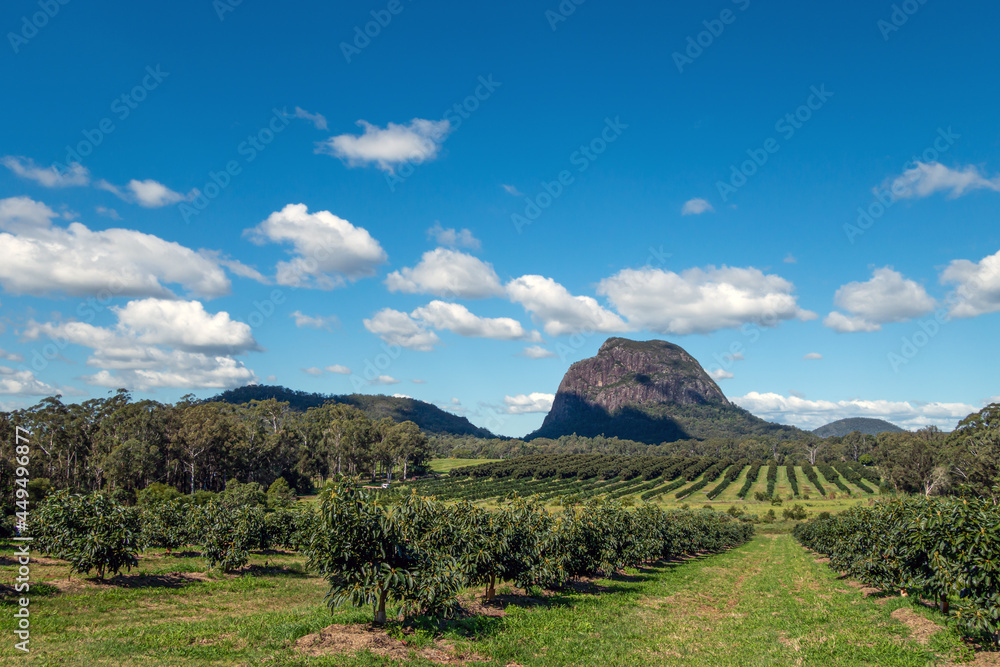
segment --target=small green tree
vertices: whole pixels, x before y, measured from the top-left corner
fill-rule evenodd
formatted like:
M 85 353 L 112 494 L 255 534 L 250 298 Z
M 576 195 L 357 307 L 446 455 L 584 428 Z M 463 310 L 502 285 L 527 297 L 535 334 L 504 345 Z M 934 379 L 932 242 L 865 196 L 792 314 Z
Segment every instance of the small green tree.
M 141 548 L 140 516 L 137 509 L 120 506 L 103 494 L 75 495 L 63 490 L 51 494 L 33 514 L 32 534 L 40 551 L 70 562 L 72 572 L 84 575 L 95 569 L 100 580 L 108 574 L 118 574 L 123 569 L 129 570 L 138 564 L 137 555 Z
M 236 480 L 229 480 L 224 491 L 220 494 L 220 499 L 225 503 L 236 506 L 242 506 L 246 505 L 256 507 L 267 505 L 267 496 L 261 484 L 255 482 L 241 483 Z
M 297 497 L 284 477 L 278 477 L 270 486 L 267 491 L 267 505 L 272 508 L 288 508 L 295 504 Z
M 157 482 L 155 482 L 137 492 L 137 504 L 141 507 L 148 507 L 178 499 L 183 495 L 175 487 Z
M 190 543 L 191 535 L 191 507 L 179 499 L 148 506 L 143 510 L 142 541 L 145 548 L 152 547 L 165 548 L 168 553 Z
M 212 567 L 220 566 L 223 571 L 228 572 L 241 568 L 248 563 L 250 550 L 267 548 L 264 512 L 261 508 L 248 505 L 235 506 L 225 502 L 212 501 L 200 510 L 202 518 L 200 529 L 203 535 L 202 553 Z

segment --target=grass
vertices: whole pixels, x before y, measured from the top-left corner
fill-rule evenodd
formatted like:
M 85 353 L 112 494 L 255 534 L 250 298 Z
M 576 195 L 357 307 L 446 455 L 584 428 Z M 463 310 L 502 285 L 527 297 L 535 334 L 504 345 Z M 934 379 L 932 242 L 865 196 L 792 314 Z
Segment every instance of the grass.
M 428 466 L 431 471 L 439 473 L 446 473 L 455 468 L 460 467 L 471 466 L 494 462 L 500 459 L 467 459 L 441 458 L 431 460 Z
M 419 621 L 408 636 L 413 647 L 432 645 L 435 634 L 451 643 L 449 650 L 479 656 L 477 664 L 518 665 L 927 665 L 961 656 L 964 649 L 952 630 L 944 626 L 924 645 L 910 638 L 910 629 L 891 615 L 904 607 L 909 615 L 942 623 L 943 617 L 902 598 L 868 599 L 792 540 L 784 523 L 764 527 L 753 541 L 730 552 L 636 570 L 613 579 L 593 582 L 590 592 L 568 592 L 537 600 L 530 606 L 509 605 L 503 618 L 479 618 L 446 624 L 443 630 Z M 32 579 L 55 584 L 32 595 L 32 653 L 18 663 L 36 665 L 386 665 L 386 659 L 363 652 L 310 657 L 297 652 L 293 641 L 334 623 L 361 625 L 371 618 L 369 609 L 341 609 L 331 615 L 322 602 L 326 584 L 303 570 L 301 557 L 293 554 L 254 554 L 254 577 L 206 573 L 203 559 L 154 553 L 142 556 L 140 572 L 156 585 L 131 588 L 66 579 L 66 565 L 46 560 L 33 564 Z M 0 663 L 14 662 L 12 605 L 6 600 L 0 613 Z M 14 569 L 10 549 L 4 549 L 2 567 L 4 581 L 12 580 Z M 406 664 L 431 664 L 414 651 Z

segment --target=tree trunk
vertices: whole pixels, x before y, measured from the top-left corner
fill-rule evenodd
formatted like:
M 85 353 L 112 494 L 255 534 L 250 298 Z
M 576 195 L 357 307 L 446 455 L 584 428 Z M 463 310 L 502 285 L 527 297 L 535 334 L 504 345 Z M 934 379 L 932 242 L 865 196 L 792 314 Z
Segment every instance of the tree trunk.
M 386 622 L 386 618 L 385 605 L 388 591 L 382 590 L 379 594 L 378 602 L 375 608 L 374 621 L 375 625 L 384 625 Z
M 405 481 L 407 477 L 407 469 L 408 459 L 404 459 L 403 464 L 403 481 Z
M 948 615 L 950 610 L 950 602 L 946 594 L 941 594 L 940 599 L 940 610 L 943 615 Z
M 495 574 L 491 574 L 485 597 L 486 601 L 488 602 L 494 599 L 495 595 L 495 588 L 496 576 Z

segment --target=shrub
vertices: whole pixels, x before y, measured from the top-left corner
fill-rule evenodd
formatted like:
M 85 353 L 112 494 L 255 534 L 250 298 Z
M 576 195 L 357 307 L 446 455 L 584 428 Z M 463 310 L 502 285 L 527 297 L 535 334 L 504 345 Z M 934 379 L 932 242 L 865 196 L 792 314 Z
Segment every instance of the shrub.
M 267 505 L 267 496 L 261 484 L 255 482 L 241 483 L 236 480 L 229 480 L 224 491 L 219 495 L 221 500 L 227 504 L 235 506 L 252 506 L 257 507 Z
M 223 571 L 228 572 L 241 568 L 248 563 L 250 550 L 268 548 L 264 520 L 264 513 L 261 508 L 245 505 L 237 507 L 225 502 L 213 501 L 201 509 L 202 517 L 201 529 L 204 536 L 202 553 L 212 567 L 220 566 Z
M 175 487 L 164 484 L 158 482 L 154 482 L 137 493 L 137 504 L 141 507 L 148 507 L 178 499 L 183 495 Z

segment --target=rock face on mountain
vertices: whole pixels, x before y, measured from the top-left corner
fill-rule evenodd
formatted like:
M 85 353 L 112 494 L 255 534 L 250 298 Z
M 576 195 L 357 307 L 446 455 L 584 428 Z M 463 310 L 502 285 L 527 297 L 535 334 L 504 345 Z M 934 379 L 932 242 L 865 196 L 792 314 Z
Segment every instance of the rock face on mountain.
M 573 364 L 562 380 L 550 411 L 540 429 L 528 435 L 527 439 L 542 437 L 553 438 L 574 433 L 583 436 L 615 436 L 654 444 L 688 438 L 702 439 L 715 436 L 735 436 L 766 433 L 787 437 L 803 433 L 797 429 L 768 423 L 733 405 L 695 359 L 679 346 L 660 340 L 641 342 L 620 338 L 609 338 L 602 346 L 596 356 Z

